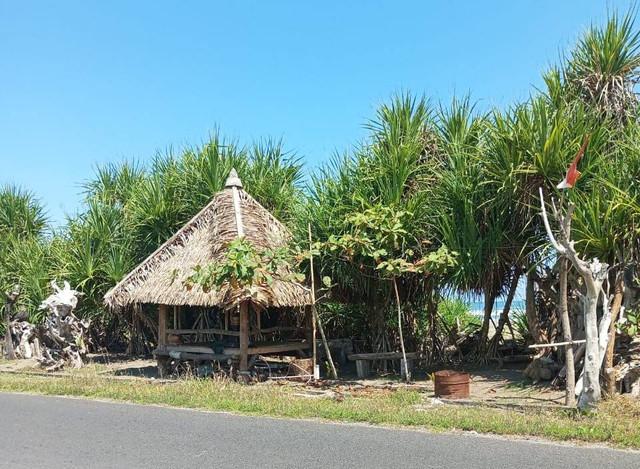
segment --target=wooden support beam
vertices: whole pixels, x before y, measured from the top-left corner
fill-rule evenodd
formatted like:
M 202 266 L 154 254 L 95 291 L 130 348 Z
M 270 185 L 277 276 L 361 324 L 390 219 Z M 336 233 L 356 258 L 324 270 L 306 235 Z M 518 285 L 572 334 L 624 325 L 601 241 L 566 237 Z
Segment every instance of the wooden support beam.
M 307 328 L 288 326 L 277 326 L 273 327 L 251 331 L 250 335 L 254 335 L 265 334 L 276 332 L 295 331 L 306 331 Z
M 529 346 L 528 348 L 546 348 L 557 347 L 561 346 L 579 344 L 586 343 L 586 340 L 582 339 L 578 340 L 576 340 L 560 342 L 555 343 L 543 344 L 534 344 Z
M 240 360 L 239 371 L 244 372 L 248 371 L 248 360 L 249 338 L 249 306 L 247 302 L 240 303 L 239 326 L 239 332 L 240 338 L 239 342 L 240 356 Z
M 249 355 L 276 353 L 294 351 L 307 349 L 311 346 L 305 342 L 286 342 L 284 343 L 279 343 L 267 345 L 260 345 L 253 347 L 249 347 L 247 351 Z M 242 353 L 239 348 L 224 348 L 224 354 L 234 354 L 238 355 Z
M 403 354 L 400 352 L 383 352 L 379 353 L 369 353 L 351 354 L 347 357 L 349 361 L 366 360 L 372 361 L 377 360 L 386 360 L 403 359 Z M 406 355 L 407 359 L 414 359 L 418 358 L 418 353 L 414 352 L 407 352 Z
M 279 344 L 258 346 L 249 348 L 248 350 L 250 354 L 273 353 L 291 351 L 307 349 L 310 345 L 299 341 L 298 343 L 285 343 Z
M 239 337 L 240 333 L 236 331 L 228 331 L 223 329 L 211 328 L 206 329 L 167 329 L 166 333 L 178 335 L 203 334 L 218 334 Z
M 167 345 L 167 333 L 168 311 L 169 306 L 165 305 L 158 305 L 158 345 Z

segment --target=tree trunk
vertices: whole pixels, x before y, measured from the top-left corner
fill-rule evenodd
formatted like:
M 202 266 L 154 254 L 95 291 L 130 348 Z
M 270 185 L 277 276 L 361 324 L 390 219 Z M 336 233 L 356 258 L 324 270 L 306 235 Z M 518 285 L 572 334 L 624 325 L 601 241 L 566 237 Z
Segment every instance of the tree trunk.
M 483 323 L 481 328 L 480 341 L 478 345 L 478 354 L 479 358 L 484 358 L 486 354 L 488 342 L 488 336 L 492 310 L 493 310 L 493 304 L 495 299 L 495 295 L 490 287 L 485 287 L 484 298 L 485 298 Z
M 599 379 L 600 368 L 598 327 L 597 318 L 597 308 L 599 293 L 602 282 L 597 280 L 589 279 L 585 279 L 587 284 L 587 294 L 585 314 L 585 331 L 586 337 L 584 367 L 583 382 L 583 388 L 578 399 L 578 409 L 583 409 L 596 408 L 601 398 L 601 389 Z
M 568 259 L 563 256 L 560 259 L 559 280 L 560 284 L 559 289 L 559 311 L 563 332 L 563 340 L 566 342 L 572 342 L 572 335 L 568 307 Z M 565 348 L 566 382 L 565 401 L 565 405 L 569 407 L 575 407 L 576 403 L 575 396 L 575 376 L 574 353 L 573 344 L 567 344 Z
M 497 351 L 498 344 L 501 338 L 504 327 L 508 322 L 508 317 L 513 299 L 515 295 L 521 273 L 520 268 L 516 267 L 505 303 L 503 310 L 501 313 L 494 337 L 492 338 L 490 346 L 488 348 L 489 352 L 493 354 Z
M 539 318 L 536 310 L 535 299 L 535 288 L 534 271 L 527 272 L 526 296 L 525 309 L 525 314 L 527 318 L 529 329 L 534 343 L 546 343 L 546 338 L 542 331 Z
M 520 273 L 520 269 L 516 268 L 510 287 L 503 310 L 500 316 L 496 332 L 496 336 L 501 336 L 505 325 L 508 323 L 508 317 L 510 310 L 517 288 L 519 281 Z
M 616 277 L 614 291 L 613 301 L 611 309 L 611 322 L 609 330 L 609 340 L 605 354 L 604 363 L 604 392 L 606 396 L 613 396 L 616 390 L 615 385 L 615 378 L 613 375 L 613 365 L 616 329 L 615 323 L 616 323 L 622 304 L 624 293 L 624 277 L 620 271 Z

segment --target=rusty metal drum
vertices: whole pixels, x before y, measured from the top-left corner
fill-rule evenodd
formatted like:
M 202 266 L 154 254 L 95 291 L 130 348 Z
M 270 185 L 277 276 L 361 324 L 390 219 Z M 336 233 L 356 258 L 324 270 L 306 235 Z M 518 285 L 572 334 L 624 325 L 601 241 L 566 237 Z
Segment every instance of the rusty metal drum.
M 470 380 L 469 373 L 449 370 L 443 370 L 435 373 L 435 393 L 436 397 L 452 399 L 463 398 L 468 398 L 469 394 Z

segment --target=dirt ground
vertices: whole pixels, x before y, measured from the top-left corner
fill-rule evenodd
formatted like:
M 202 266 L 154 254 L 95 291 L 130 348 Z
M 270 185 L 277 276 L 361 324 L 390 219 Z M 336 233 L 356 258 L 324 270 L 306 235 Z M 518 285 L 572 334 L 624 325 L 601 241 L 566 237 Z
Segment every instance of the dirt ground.
M 548 382 L 533 383 L 523 376 L 524 365 L 488 365 L 466 364 L 452 369 L 469 372 L 471 377 L 470 390 L 470 400 L 496 404 L 553 405 L 563 405 L 565 391 L 551 388 Z M 159 379 L 155 359 L 132 359 L 124 355 L 91 355 L 91 361 L 86 370 L 101 375 L 153 379 Z M 311 389 L 322 388 L 326 390 L 360 392 L 387 391 L 407 386 L 396 374 L 378 375 L 368 379 L 360 380 L 356 377 L 354 364 L 350 363 L 343 363 L 339 365 L 341 379 L 337 381 L 327 381 L 311 386 L 302 386 Z M 433 394 L 433 382 L 428 375 L 443 367 L 416 371 L 413 377 L 413 382 L 408 386 L 412 389 L 429 394 Z M 35 360 L 0 361 L 0 371 L 17 372 L 21 371 L 42 372 Z

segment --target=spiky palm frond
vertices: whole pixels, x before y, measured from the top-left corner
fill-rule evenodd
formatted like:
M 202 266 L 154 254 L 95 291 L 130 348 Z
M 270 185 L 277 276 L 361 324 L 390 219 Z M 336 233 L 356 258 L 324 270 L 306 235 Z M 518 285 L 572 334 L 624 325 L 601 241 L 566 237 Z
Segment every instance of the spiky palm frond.
M 605 26 L 592 25 L 578 41 L 568 59 L 565 71 L 565 77 L 567 84 L 574 87 L 582 98 L 599 112 L 622 122 L 635 118 L 638 102 L 634 87 L 638 81 L 640 66 L 640 33 L 635 27 L 635 11 L 632 9 L 624 15 L 614 14 L 609 16 Z
M 19 238 L 34 236 L 42 236 L 47 226 L 47 219 L 44 208 L 32 192 L 23 189 L 14 185 L 5 185 L 0 188 L 0 236 L 12 234 Z

